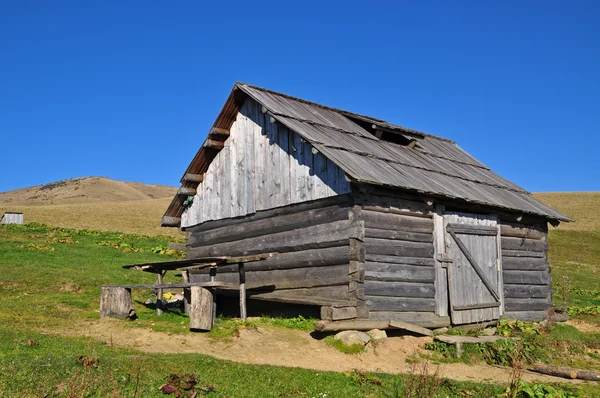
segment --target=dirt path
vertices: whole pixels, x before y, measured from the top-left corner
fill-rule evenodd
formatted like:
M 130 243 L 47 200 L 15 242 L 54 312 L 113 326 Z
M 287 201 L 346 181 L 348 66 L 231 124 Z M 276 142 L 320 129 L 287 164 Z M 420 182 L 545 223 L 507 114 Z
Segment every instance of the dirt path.
M 96 321 L 91 321 L 77 327 L 61 331 L 61 334 L 91 337 L 101 341 L 119 346 L 152 353 L 200 353 L 227 360 L 243 363 L 305 368 L 323 371 L 334 371 L 341 372 L 356 369 L 375 372 L 394 373 L 406 373 L 410 371 L 409 357 L 425 352 L 423 346 L 432 339 L 428 337 L 400 336 L 391 337 L 379 341 L 375 347 L 369 347 L 367 352 L 356 355 L 350 355 L 342 353 L 302 331 L 266 326 L 262 326 L 257 329 L 243 329 L 239 338 L 235 338 L 230 342 L 213 342 L 204 334 L 172 334 L 152 331 L 148 329 L 123 327 L 122 321 L 106 318 Z M 440 365 L 440 376 L 456 380 L 503 383 L 509 380 L 510 370 L 486 365 L 469 365 L 457 363 Z M 523 381 L 558 382 L 579 382 L 527 372 L 523 376 Z

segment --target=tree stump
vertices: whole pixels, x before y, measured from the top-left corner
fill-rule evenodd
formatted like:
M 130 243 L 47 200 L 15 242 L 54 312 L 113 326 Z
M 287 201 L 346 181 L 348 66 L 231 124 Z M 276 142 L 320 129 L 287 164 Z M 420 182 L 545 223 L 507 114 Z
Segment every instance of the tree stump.
M 132 289 L 120 287 L 102 287 L 100 307 L 100 317 L 114 317 L 122 319 L 131 318 L 135 318 L 135 312 L 132 305 L 131 290 Z
M 191 299 L 189 316 L 190 320 L 190 330 L 209 331 L 212 329 L 213 321 L 213 292 L 209 289 L 198 286 L 190 286 Z

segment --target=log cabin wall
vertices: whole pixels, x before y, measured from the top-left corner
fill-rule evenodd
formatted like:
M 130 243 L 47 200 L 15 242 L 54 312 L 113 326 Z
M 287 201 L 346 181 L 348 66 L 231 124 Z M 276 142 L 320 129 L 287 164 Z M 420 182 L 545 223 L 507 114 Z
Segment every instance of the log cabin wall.
M 505 302 L 505 317 L 518 319 L 526 321 L 538 321 L 544 319 L 548 316 L 548 311 L 552 306 L 552 298 L 551 275 L 547 252 L 548 248 L 547 239 L 547 223 L 530 224 L 502 222 L 500 226 L 502 255 L 503 279 Z
M 213 256 L 237 256 L 262 253 L 278 252 L 275 256 L 266 260 L 246 263 L 245 268 L 246 286 L 249 298 L 312 305 L 356 306 L 356 300 L 352 299 L 349 291 L 350 269 L 350 239 L 361 233 L 350 220 L 351 206 L 349 196 L 343 195 L 261 212 L 239 218 L 211 221 L 187 229 L 190 258 Z M 216 279 L 238 285 L 239 279 L 237 264 L 219 268 Z M 207 270 L 190 272 L 191 282 L 210 280 Z
M 436 274 L 434 256 L 434 240 L 433 207 L 422 202 L 379 196 L 364 196 L 356 199 L 360 205 L 354 207 L 353 217 L 360 220 L 364 226 L 364 260 L 359 262 L 357 266 L 364 274 L 358 286 L 358 292 L 364 292 L 362 304 L 368 309 L 367 317 L 374 320 L 385 319 L 401 320 L 418 324 L 427 327 L 440 327 L 449 325 L 450 321 L 448 315 L 440 316 L 436 314 L 436 290 L 435 286 Z
M 319 153 L 296 133 L 282 125 L 272 121 L 269 115 L 262 112 L 262 106 L 251 98 L 247 98 L 241 108 L 230 130 L 230 134 L 223 147 L 211 163 L 196 191 L 192 204 L 182 214 L 181 227 L 184 228 L 208 221 L 247 215 L 258 211 L 349 193 L 351 185 L 345 180 L 343 170 Z

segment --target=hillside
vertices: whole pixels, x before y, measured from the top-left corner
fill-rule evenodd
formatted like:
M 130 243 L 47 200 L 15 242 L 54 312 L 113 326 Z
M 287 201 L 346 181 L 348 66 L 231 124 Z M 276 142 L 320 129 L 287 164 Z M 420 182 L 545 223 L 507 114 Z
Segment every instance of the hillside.
M 0 214 L 9 211 L 23 212 L 25 222 L 35 222 L 70 228 L 79 228 L 151 235 L 160 235 L 181 236 L 177 229 L 160 227 L 160 220 L 176 191 L 176 188 L 158 185 L 148 185 L 140 183 L 116 181 L 105 177 L 85 177 L 61 181 L 38 186 L 0 193 Z
M 103 177 L 84 177 L 66 180 L 0 193 L 0 205 L 24 205 L 28 206 L 39 205 L 49 205 L 58 204 L 63 205 L 85 203 L 114 202 L 159 199 L 174 196 L 176 188 L 154 184 L 150 185 L 139 183 L 118 181 Z
M 567 223 L 561 223 L 557 230 L 599 231 L 600 231 L 600 214 L 595 210 L 600 202 L 600 192 L 547 192 L 545 193 L 534 193 L 533 196 L 537 199 L 558 210 L 575 220 L 575 222 Z

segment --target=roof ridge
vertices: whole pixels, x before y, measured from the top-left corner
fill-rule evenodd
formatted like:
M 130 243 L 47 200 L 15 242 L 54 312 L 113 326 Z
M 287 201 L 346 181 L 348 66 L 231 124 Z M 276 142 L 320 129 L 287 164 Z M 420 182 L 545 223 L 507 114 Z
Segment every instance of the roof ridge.
M 243 82 L 237 81 L 234 86 L 242 85 L 265 92 L 310 105 L 315 106 L 341 114 L 344 116 L 353 115 L 364 118 L 370 119 L 376 122 L 384 123 L 395 128 L 399 128 L 407 133 L 420 134 L 431 138 L 456 144 L 456 141 L 417 130 L 392 123 L 382 119 L 345 110 L 338 108 L 332 107 L 304 99 L 286 94 L 262 87 Z

